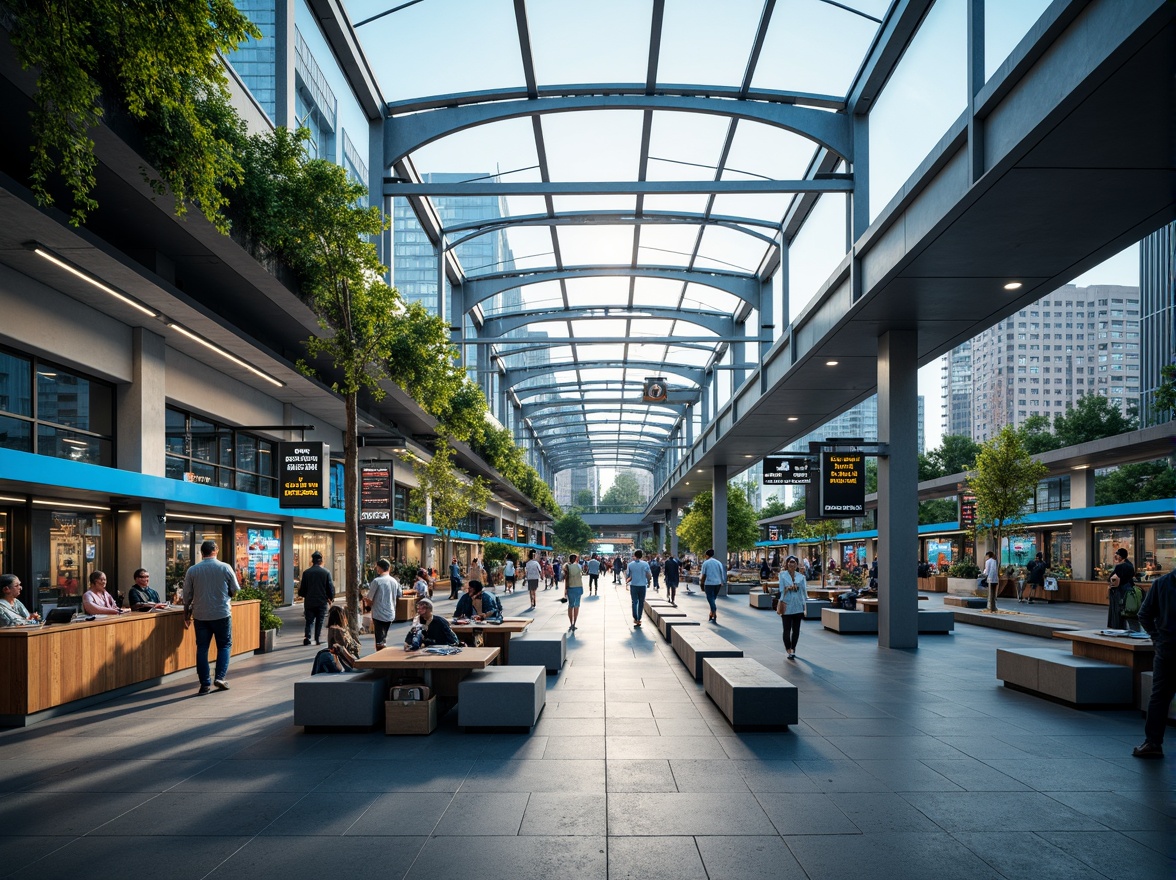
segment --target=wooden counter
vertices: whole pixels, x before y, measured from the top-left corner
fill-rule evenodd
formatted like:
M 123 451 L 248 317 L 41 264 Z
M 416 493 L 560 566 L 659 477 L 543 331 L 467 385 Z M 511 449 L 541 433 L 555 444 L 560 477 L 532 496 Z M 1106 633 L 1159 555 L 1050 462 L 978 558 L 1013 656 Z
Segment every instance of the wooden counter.
M 31 628 L 17 627 L 0 628 L 0 665 L 6 685 L 0 691 L 0 726 L 24 726 L 32 715 L 126 687 L 156 680 L 167 674 L 196 667 L 195 628 L 184 630 L 182 608 L 163 611 L 127 613 L 116 617 Z M 233 638 L 232 655 L 255 651 L 260 641 L 260 602 L 254 600 L 232 603 Z M 210 649 L 210 660 L 216 656 L 215 641 Z

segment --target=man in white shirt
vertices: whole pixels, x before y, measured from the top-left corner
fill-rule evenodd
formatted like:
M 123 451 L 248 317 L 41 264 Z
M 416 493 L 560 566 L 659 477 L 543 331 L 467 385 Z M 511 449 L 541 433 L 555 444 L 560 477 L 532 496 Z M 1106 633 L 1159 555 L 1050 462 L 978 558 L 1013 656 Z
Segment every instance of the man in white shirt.
M 401 585 L 390 573 L 390 560 L 381 557 L 376 564 L 377 576 L 371 581 L 367 598 L 371 605 L 372 619 L 376 650 L 380 650 L 386 647 L 386 635 L 395 617 L 395 605 L 402 595 Z
M 717 611 L 716 598 L 719 591 L 726 581 L 727 570 L 714 556 L 714 549 L 708 549 L 705 554 L 706 557 L 700 569 L 700 585 L 703 589 L 710 607 L 709 621 L 717 623 Z
M 646 592 L 651 579 L 651 571 L 649 565 L 642 558 L 642 550 L 635 550 L 633 559 L 626 568 L 625 572 L 626 584 L 629 590 L 631 599 L 634 628 L 640 628 L 642 624 L 641 619 Z

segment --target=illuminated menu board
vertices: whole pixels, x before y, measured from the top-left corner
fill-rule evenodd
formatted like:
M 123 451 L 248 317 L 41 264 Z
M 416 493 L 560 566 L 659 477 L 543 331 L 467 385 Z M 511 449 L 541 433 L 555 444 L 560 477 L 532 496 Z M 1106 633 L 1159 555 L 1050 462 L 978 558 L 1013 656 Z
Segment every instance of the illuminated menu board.
M 865 455 L 859 452 L 822 452 L 821 490 L 821 517 L 840 518 L 864 516 L 865 510 Z

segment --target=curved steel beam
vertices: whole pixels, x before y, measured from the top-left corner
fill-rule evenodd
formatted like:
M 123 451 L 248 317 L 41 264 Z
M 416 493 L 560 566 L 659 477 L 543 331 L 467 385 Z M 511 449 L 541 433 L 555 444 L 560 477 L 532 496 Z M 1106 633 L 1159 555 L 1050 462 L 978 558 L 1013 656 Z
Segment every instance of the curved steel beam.
M 647 318 L 678 320 L 713 331 L 720 336 L 736 336 L 734 317 L 725 313 L 665 307 L 649 307 L 616 305 L 610 306 L 594 305 L 557 311 L 549 309 L 534 309 L 521 312 L 497 313 L 505 316 L 486 319 L 480 330 L 482 336 L 492 338 L 502 337 L 508 332 L 537 324 L 550 323 L 568 320 L 586 321 L 591 320 L 623 320 Z M 501 339 L 502 345 L 511 344 L 511 340 Z M 616 313 L 608 314 L 614 308 Z
M 515 216 L 457 224 L 443 229 L 446 234 L 468 231 L 470 233 L 448 240 L 447 249 L 451 250 L 463 243 L 494 231 L 520 226 L 626 225 L 667 224 L 718 226 L 751 236 L 773 246 L 777 243 L 775 237 L 745 227 L 750 225 L 779 230 L 779 223 L 733 216 L 692 213 L 644 212 L 639 215 L 630 211 L 601 211 L 597 212 L 566 212 L 553 215 L 541 214 Z
M 759 306 L 760 281 L 755 275 L 714 270 L 703 270 L 669 266 L 600 265 L 563 268 L 551 267 L 490 274 L 467 279 L 464 285 L 464 304 L 467 311 L 505 291 L 544 282 L 585 277 L 639 277 L 658 278 L 697 284 L 714 288 L 730 293 L 755 308 Z
M 674 364 L 658 361 L 629 361 L 623 362 L 607 361 L 588 361 L 565 364 L 537 364 L 515 368 L 508 368 L 502 376 L 502 384 L 508 388 L 535 375 L 547 375 L 558 372 L 610 369 L 636 369 L 649 372 L 654 375 L 670 374 L 684 378 L 696 385 L 701 385 L 705 376 L 705 369 Z M 562 387 L 567 387 L 566 382 Z
M 653 410 L 663 410 L 679 414 L 683 414 L 689 405 L 669 402 L 655 403 L 646 403 L 637 398 L 619 398 L 587 399 L 580 401 L 550 401 L 523 405 L 521 412 L 523 418 L 532 418 L 536 413 L 569 408 L 575 413 L 588 412 L 613 412 L 617 406 L 640 406 Z
M 638 379 L 631 379 L 626 381 L 616 380 L 588 380 L 577 383 L 574 389 L 570 389 L 566 384 L 555 383 L 521 387 L 514 387 L 513 392 L 520 402 L 537 395 L 548 394 L 573 390 L 577 393 L 596 391 L 606 391 L 620 393 L 624 393 L 628 390 L 641 392 L 644 383 Z M 690 394 L 699 394 L 698 389 L 689 389 Z M 558 398 L 562 400 L 578 400 L 581 398 Z
M 538 117 L 552 113 L 608 110 L 671 111 L 695 113 L 748 120 L 792 132 L 824 146 L 852 164 L 853 156 L 850 117 L 842 111 L 835 112 L 792 104 L 707 97 L 698 95 L 640 94 L 598 95 L 554 96 L 458 104 L 387 118 L 384 127 L 384 157 L 388 168 L 412 152 L 438 139 L 474 127 L 520 117 Z
M 574 337 L 563 337 L 544 341 L 541 336 L 529 340 L 525 343 L 521 340 L 510 342 L 511 350 L 497 353 L 497 357 L 504 360 L 510 357 L 538 351 L 576 346 L 611 345 L 645 345 L 668 346 L 673 348 L 713 353 L 718 345 L 733 342 L 731 338 L 716 338 L 713 342 L 683 341 L 671 336 L 628 336 L 620 338 L 611 338 L 591 337 L 578 339 Z M 749 337 L 746 341 L 759 341 Z M 733 341 L 744 341 L 743 337 Z

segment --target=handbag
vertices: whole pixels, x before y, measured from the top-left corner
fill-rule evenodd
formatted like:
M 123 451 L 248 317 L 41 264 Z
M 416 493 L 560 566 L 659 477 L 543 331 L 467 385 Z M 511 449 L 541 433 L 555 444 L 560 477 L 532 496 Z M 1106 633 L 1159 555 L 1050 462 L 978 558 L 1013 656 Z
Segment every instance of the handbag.
M 1059 587 L 1057 579 L 1051 576 L 1044 579 L 1044 591 L 1057 591 Z

